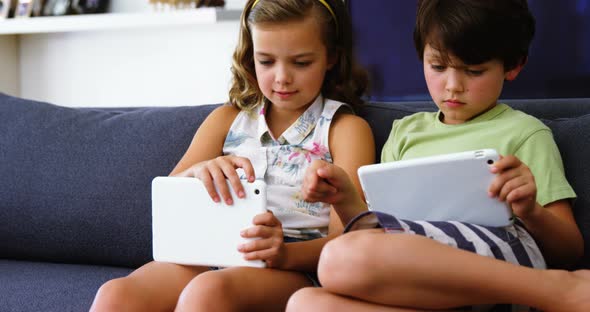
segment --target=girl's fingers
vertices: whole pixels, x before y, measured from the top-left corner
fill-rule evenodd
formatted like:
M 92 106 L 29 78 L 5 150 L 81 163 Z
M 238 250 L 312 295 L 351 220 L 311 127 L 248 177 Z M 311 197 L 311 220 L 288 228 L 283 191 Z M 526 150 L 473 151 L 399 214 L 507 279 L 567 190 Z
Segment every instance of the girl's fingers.
M 254 238 L 258 237 L 263 238 L 269 238 L 274 236 L 275 232 L 279 232 L 273 227 L 269 227 L 264 225 L 256 225 L 243 230 L 240 233 L 241 236 L 247 238 Z
M 252 222 L 254 225 L 258 225 L 270 227 L 280 227 L 282 226 L 281 222 L 277 219 L 271 211 L 267 211 L 267 212 L 256 215 L 253 219 Z
M 255 260 L 266 260 L 271 259 L 277 256 L 278 254 L 278 250 L 274 248 L 272 249 L 268 249 L 255 251 L 253 252 L 245 253 L 243 256 L 245 260 L 250 260 L 248 261 Z
M 282 238 L 272 238 L 258 239 L 250 241 L 243 243 L 238 246 L 238 250 L 243 253 L 246 253 L 258 251 L 270 249 L 276 249 L 280 246 L 282 242 Z
M 247 178 L 248 182 L 254 182 L 255 178 L 255 172 L 253 166 L 248 158 L 242 157 L 232 157 L 231 159 L 232 165 L 233 163 L 234 168 L 242 168 Z
M 208 167 L 212 177 L 213 177 L 214 184 L 220 197 L 223 199 L 226 204 L 230 205 L 234 204 L 230 194 L 228 185 L 227 185 L 225 173 L 222 170 L 217 164 L 212 164 L 208 166 Z
M 203 183 L 209 195 L 212 199 L 216 203 L 220 202 L 220 199 L 215 188 L 212 177 L 210 176 L 208 172 L 206 173 L 208 174 L 203 174 L 199 177 L 198 177 Z

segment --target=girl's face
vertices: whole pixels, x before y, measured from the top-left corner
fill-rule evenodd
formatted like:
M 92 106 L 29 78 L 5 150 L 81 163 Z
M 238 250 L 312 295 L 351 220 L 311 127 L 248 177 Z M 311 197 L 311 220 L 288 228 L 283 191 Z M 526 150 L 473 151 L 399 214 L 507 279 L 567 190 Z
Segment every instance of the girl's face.
M 489 110 L 495 106 L 502 90 L 504 80 L 511 80 L 515 79 L 522 67 L 518 67 L 505 73 L 502 61 L 493 60 L 477 65 L 465 65 L 458 59 L 451 57 L 452 67 L 442 62 L 439 52 L 427 44 L 424 50 L 424 73 L 429 92 L 433 100 L 442 113 L 443 123 L 448 124 L 460 124 L 470 120 Z
M 319 25 L 313 18 L 307 18 L 303 20 L 283 23 L 270 23 L 258 24 L 251 27 L 255 68 L 258 85 L 265 97 L 273 103 L 273 109 L 284 110 L 289 110 L 301 113 L 313 102 L 320 92 L 326 72 L 333 64 L 328 60 L 327 51 L 321 37 L 321 30 Z

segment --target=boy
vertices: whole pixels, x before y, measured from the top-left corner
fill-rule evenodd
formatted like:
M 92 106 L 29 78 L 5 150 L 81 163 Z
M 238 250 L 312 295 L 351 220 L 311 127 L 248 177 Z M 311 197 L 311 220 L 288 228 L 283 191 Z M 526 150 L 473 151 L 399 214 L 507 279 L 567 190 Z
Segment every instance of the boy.
M 489 195 L 508 203 L 518 219 L 512 227 L 492 228 L 454 222 L 409 222 L 381 213 L 369 213 L 361 195 L 356 192 L 348 176 L 338 167 L 320 162 L 309 168 L 304 187 L 308 201 L 322 201 L 332 204 L 344 224 L 353 221 L 347 226 L 348 230 L 364 227 L 382 228 L 348 233 L 326 245 L 321 256 L 318 273 L 324 289 L 304 289 L 290 298 L 289 311 L 310 309 L 334 310 L 341 308 L 366 311 L 378 310 L 408 311 L 404 308 L 430 310 L 498 303 L 512 303 L 536 307 L 551 311 L 590 311 L 590 271 L 575 272 L 544 270 L 546 263 L 555 267 L 566 267 L 577 260 L 583 252 L 583 241 L 573 217 L 570 202 L 576 196 L 565 178 L 560 155 L 549 129 L 539 120 L 497 102 L 504 83 L 516 78 L 526 62 L 529 46 L 534 34 L 534 20 L 525 0 L 428 0 L 419 2 L 414 38 L 418 55 L 423 62 L 425 78 L 429 92 L 439 111 L 435 113 L 419 113 L 394 121 L 391 134 L 383 149 L 382 162 L 493 147 L 504 156 L 491 169 L 497 176 L 488 189 Z

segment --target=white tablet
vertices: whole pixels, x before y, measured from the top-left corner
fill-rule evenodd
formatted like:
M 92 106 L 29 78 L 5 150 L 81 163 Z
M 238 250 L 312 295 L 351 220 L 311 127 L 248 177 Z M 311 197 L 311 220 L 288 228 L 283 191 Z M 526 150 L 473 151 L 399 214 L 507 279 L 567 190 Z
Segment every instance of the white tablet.
M 243 199 L 238 198 L 232 189 L 231 193 L 235 203 L 231 206 L 224 203 L 215 203 L 210 197 L 201 181 L 197 178 L 175 177 L 156 177 L 152 182 L 152 210 L 153 254 L 154 260 L 187 265 L 214 266 L 224 267 L 239 266 L 265 267 L 265 262 L 260 260 L 254 261 L 243 260 L 243 254 L 237 250 L 238 245 L 249 240 L 240 236 L 240 231 L 252 226 L 253 217 L 266 211 L 266 186 L 264 182 L 257 180 L 252 183 L 242 182 L 246 195 Z
M 419 220 L 430 221 L 459 221 L 482 225 L 499 227 L 508 225 L 512 223 L 512 212 L 508 205 L 488 196 L 488 189 L 495 176 L 488 168 L 499 159 L 497 152 L 491 149 L 478 150 L 370 165 L 360 167 L 358 171 L 359 178 L 370 210 L 386 212 L 398 218 L 413 221 Z

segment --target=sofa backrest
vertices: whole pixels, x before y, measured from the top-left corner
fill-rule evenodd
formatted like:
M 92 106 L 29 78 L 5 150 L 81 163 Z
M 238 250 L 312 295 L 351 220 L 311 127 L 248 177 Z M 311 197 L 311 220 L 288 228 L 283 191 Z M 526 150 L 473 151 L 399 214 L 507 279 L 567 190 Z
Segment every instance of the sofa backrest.
M 152 259 L 151 242 L 151 181 L 154 177 L 168 175 L 187 148 L 197 128 L 214 106 L 163 108 L 103 109 L 69 108 L 0 95 L 0 194 L 0 258 L 73 263 L 102 264 L 132 267 L 138 266 Z
M 159 108 L 69 108 L 7 96 L 0 93 L 0 205 L 0 258 L 73 263 L 99 264 L 136 267 L 152 259 L 151 244 L 151 179 L 168 174 L 183 155 L 200 123 L 217 105 Z M 552 129 L 563 156 L 567 175 L 578 195 L 574 208 L 578 224 L 582 227 L 586 242 L 586 254 L 584 266 L 590 268 L 590 168 L 586 162 L 590 157 L 590 114 L 590 99 L 550 103 L 518 102 L 510 104 L 543 119 Z M 393 120 L 420 110 L 435 110 L 434 104 L 426 102 L 370 103 L 359 112 L 372 126 L 377 143 L 378 153 L 388 135 Z

